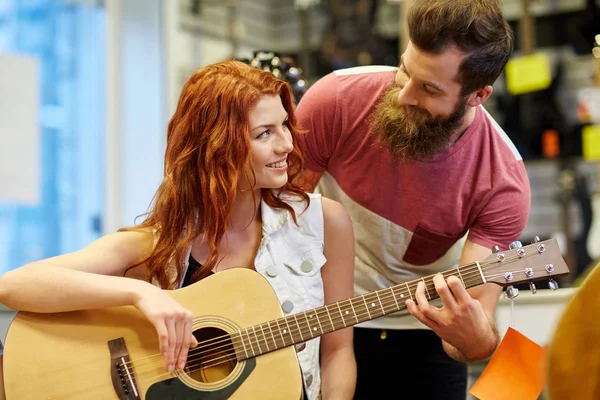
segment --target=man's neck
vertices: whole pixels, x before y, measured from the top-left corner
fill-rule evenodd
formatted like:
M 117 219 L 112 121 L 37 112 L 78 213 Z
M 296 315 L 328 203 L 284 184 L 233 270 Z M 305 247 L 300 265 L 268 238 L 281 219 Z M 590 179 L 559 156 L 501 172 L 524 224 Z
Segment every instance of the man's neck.
M 461 125 L 455 132 L 452 137 L 448 146 L 448 148 L 454 145 L 462 136 L 470 126 L 473 122 L 475 118 L 477 110 L 477 107 L 470 107 L 465 114 L 463 121 Z

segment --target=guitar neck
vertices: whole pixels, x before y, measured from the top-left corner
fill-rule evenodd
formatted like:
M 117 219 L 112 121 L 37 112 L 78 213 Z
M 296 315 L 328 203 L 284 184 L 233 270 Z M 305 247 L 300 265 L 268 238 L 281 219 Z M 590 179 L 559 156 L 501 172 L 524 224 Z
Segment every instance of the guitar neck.
M 330 304 L 246 328 L 231 334 L 234 349 L 239 360 L 243 360 L 306 341 L 324 334 L 348 327 L 405 309 L 405 300 L 413 299 L 418 282 L 425 282 L 425 294 L 428 300 L 433 300 L 439 297 L 433 283 L 434 275 L 411 281 Z M 444 279 L 454 275 L 460 279 L 466 288 L 477 286 L 486 282 L 479 263 L 469 265 L 456 268 L 443 272 Z

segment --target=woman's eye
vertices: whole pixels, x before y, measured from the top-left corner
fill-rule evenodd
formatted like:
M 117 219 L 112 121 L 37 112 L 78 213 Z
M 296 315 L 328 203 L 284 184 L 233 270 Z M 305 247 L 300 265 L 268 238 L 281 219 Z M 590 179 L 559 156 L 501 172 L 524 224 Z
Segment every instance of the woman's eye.
M 257 136 L 258 139 L 266 137 L 271 133 L 269 132 L 271 131 L 267 130 L 263 132 Z

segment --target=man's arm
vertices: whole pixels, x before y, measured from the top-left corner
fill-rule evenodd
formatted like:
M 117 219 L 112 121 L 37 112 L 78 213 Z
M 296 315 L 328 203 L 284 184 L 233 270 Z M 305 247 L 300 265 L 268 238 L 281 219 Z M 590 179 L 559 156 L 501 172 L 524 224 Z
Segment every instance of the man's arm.
M 416 302 L 409 299 L 406 303 L 411 314 L 441 337 L 444 349 L 449 356 L 458 361 L 463 362 L 474 361 L 487 358 L 492 354 L 498 345 L 499 339 L 494 321 L 495 308 L 502 288 L 493 284 L 486 284 L 466 290 L 460 279 L 454 276 L 444 279 L 441 273 L 432 280 L 444 306 L 438 309 L 428 303 L 423 282 L 419 282 L 415 294 Z M 485 259 L 491 252 L 490 250 L 467 239 L 461 257 L 460 266 Z
M 312 193 L 316 187 L 322 175 L 322 172 L 316 172 L 305 167 L 300 174 L 296 177 L 295 182 L 297 184 L 306 192 Z
M 485 284 L 467 290 L 470 296 L 475 300 L 479 301 L 488 319 L 490 330 L 484 333 L 484 342 L 479 346 L 480 351 L 476 351 L 471 354 L 466 355 L 449 343 L 443 340 L 443 347 L 447 354 L 455 360 L 463 362 L 474 361 L 487 358 L 494 352 L 499 342 L 499 336 L 495 322 L 495 310 L 502 290 L 501 286 L 494 284 Z M 463 249 L 459 265 L 465 265 L 470 264 L 476 261 L 481 261 L 491 254 L 491 249 L 477 244 L 471 241 L 467 240 Z

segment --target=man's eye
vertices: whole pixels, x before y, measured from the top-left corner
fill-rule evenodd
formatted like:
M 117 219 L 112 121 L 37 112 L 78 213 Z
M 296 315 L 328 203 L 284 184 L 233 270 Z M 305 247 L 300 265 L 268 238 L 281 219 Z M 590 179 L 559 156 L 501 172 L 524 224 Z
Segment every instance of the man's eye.
M 427 86 L 425 84 L 424 88 L 425 92 L 427 92 L 429 94 L 435 95 L 436 93 L 436 92 L 432 90 Z

